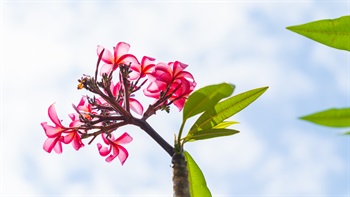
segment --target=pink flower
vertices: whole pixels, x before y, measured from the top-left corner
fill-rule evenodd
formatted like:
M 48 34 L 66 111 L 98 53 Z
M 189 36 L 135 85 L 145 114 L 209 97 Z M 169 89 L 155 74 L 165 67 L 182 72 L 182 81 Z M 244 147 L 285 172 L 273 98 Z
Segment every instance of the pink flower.
M 43 147 L 44 150 L 50 154 L 53 149 L 56 153 L 61 154 L 62 152 L 62 142 L 66 144 L 71 143 L 76 150 L 78 150 L 85 145 L 81 141 L 80 135 L 77 130 L 76 130 L 69 128 L 64 127 L 58 117 L 53 103 L 48 109 L 48 113 L 49 117 L 54 124 L 56 126 L 51 126 L 46 123 L 48 122 L 45 122 L 41 123 L 42 126 L 48 138 L 48 139 L 45 140 Z M 79 117 L 75 116 L 71 116 L 71 117 L 73 121 L 70 125 L 70 127 L 73 127 Z
M 134 80 L 140 78 L 142 78 L 146 76 L 146 74 L 149 74 L 153 72 L 155 64 L 154 63 L 155 59 L 150 57 L 144 56 L 142 59 L 141 64 L 137 65 L 130 66 L 133 71 L 134 72 L 131 72 L 129 76 L 130 76 L 130 80 Z
M 114 54 L 113 54 L 107 49 L 99 45 L 97 47 L 97 55 L 99 56 L 101 53 L 103 49 L 105 49 L 103 54 L 101 60 L 106 63 L 102 67 L 100 71 L 100 74 L 106 73 L 108 74 L 112 71 L 116 70 L 118 68 L 119 64 L 125 64 L 129 65 L 131 62 L 131 66 L 135 66 L 139 65 L 139 63 L 137 59 L 134 55 L 130 54 L 127 54 L 129 50 L 130 46 L 129 44 L 123 42 L 119 42 L 114 49 Z
M 54 107 L 54 103 L 48 108 L 48 113 L 49 117 L 54 124 L 56 126 L 51 126 L 46 123 L 48 122 L 45 122 L 41 123 L 42 126 L 48 138 L 44 143 L 43 148 L 43 149 L 49 153 L 54 149 L 56 153 L 60 154 L 61 152 L 62 154 L 62 145 L 61 143 L 63 138 L 61 136 L 64 131 L 68 129 L 61 124 L 61 122 L 58 118 L 56 111 Z
M 167 64 L 163 63 L 158 63 L 155 67 L 154 71 L 149 75 L 150 84 L 148 86 L 144 91 L 144 94 L 147 96 L 158 99 L 160 98 L 160 93 L 164 93 L 167 92 L 167 96 L 170 95 L 169 101 L 173 101 L 175 106 L 180 110 L 182 110 L 184 103 L 188 96 L 195 88 L 196 84 L 192 75 L 188 72 L 183 70 L 188 66 L 178 61 L 174 61 L 176 62 L 171 62 Z
M 73 148 L 76 150 L 78 150 L 84 146 L 84 145 L 81 139 L 81 135 L 78 132 L 78 130 L 69 130 L 69 132 L 60 140 L 64 143 L 67 144 L 72 143 Z
M 91 114 L 95 114 L 97 113 L 93 111 L 91 107 L 91 105 L 88 100 L 86 96 L 83 96 L 77 106 L 73 105 L 74 108 L 80 112 L 80 114 L 84 116 L 84 118 L 89 119 L 87 120 L 92 120 L 91 115 Z M 82 123 L 80 122 L 79 115 L 78 113 L 71 113 L 73 114 L 69 114 L 69 116 L 72 120 L 71 124 L 70 122 L 70 127 L 77 127 L 81 125 Z M 95 101 L 99 102 L 98 100 Z
M 72 145 L 75 150 L 79 150 L 80 148 L 84 147 L 84 145 L 81 138 L 81 134 L 77 131 L 79 130 L 70 129 L 65 132 L 63 132 L 67 134 L 62 138 L 62 142 L 66 144 L 72 143 Z M 81 126 L 84 123 L 80 122 L 79 114 L 77 113 L 68 114 L 72 121 L 69 126 L 72 128 Z M 87 114 L 88 118 L 90 118 L 89 114 L 88 116 Z
M 108 139 L 106 134 L 102 134 L 102 137 L 103 141 L 110 147 L 102 147 L 102 146 L 99 142 L 97 145 L 99 152 L 101 156 L 105 156 L 109 155 L 106 159 L 107 162 L 111 162 L 115 157 L 119 157 L 119 159 L 122 165 L 123 165 L 126 160 L 128 157 L 128 151 L 120 144 L 127 144 L 131 142 L 133 138 L 127 133 L 122 134 L 119 138 L 115 139 L 113 134 L 112 133 Z
M 80 115 L 89 120 L 93 120 L 91 116 L 91 114 L 95 114 L 97 113 L 92 110 L 92 107 L 88 100 L 86 96 L 83 96 L 77 106 L 73 105 L 74 108 L 80 112 L 80 114 L 78 113 L 73 113 L 69 114 L 69 118 L 70 117 L 72 121 L 69 126 L 72 128 L 82 126 L 80 125 L 85 124 L 80 121 Z M 62 142 L 66 144 L 71 143 L 74 149 L 78 150 L 82 147 L 84 146 L 81 139 L 81 134 L 77 131 L 79 130 L 70 130 L 64 138 Z M 103 123 L 100 123 L 96 125 L 99 125 Z

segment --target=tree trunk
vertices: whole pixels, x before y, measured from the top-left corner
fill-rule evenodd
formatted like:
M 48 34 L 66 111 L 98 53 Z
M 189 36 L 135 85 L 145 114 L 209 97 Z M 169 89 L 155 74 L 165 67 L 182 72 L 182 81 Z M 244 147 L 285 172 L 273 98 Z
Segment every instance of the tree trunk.
M 175 152 L 172 158 L 173 170 L 173 181 L 174 197 L 190 197 L 190 195 L 188 177 L 187 163 L 185 159 L 184 154 L 181 152 Z

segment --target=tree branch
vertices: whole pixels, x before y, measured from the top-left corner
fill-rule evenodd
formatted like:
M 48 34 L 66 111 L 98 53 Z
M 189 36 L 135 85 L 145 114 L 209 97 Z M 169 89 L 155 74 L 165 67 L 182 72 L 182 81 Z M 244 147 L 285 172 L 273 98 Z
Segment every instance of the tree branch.
M 129 123 L 135 125 L 139 127 L 143 130 L 155 140 L 171 157 L 174 155 L 174 148 L 159 135 L 145 120 L 134 118 L 133 117 Z

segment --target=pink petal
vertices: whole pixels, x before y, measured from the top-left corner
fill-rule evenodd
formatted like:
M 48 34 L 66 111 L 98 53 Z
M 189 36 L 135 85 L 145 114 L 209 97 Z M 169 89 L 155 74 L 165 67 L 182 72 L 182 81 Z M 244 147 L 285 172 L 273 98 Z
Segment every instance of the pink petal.
M 155 58 L 150 57 L 146 56 L 144 56 L 141 61 L 141 63 L 144 67 L 145 66 L 153 64 L 154 65 Z
M 112 148 L 113 148 L 112 155 L 117 156 L 119 155 L 119 145 L 118 144 L 114 144 Z
M 174 100 L 174 104 L 179 110 L 180 112 L 182 110 L 185 103 L 186 98 L 185 100 L 185 98 L 181 98 L 179 99 L 175 101 Z
M 78 151 L 80 148 L 84 147 L 84 145 L 81 141 L 75 140 L 74 140 L 72 145 L 74 149 Z
M 130 45 L 127 43 L 123 42 L 119 42 L 114 49 L 114 55 L 116 59 L 119 59 L 122 55 L 127 54 L 130 48 Z
M 135 64 L 137 65 L 132 65 L 131 68 L 132 70 L 138 73 L 139 73 L 143 70 L 142 69 L 141 65 L 139 65 Z
M 153 72 L 147 75 L 148 79 L 149 82 L 153 82 L 156 81 L 156 75 L 154 75 L 155 71 L 153 71 Z
M 81 140 L 80 135 L 75 131 L 73 132 L 75 133 L 74 138 L 72 144 L 73 148 L 76 150 L 78 150 L 84 146 L 84 145 Z
M 97 47 L 97 54 L 99 57 L 103 49 L 105 49 L 102 56 L 101 60 L 106 63 L 109 64 L 113 64 L 114 60 L 114 58 L 111 52 L 107 49 L 106 49 L 103 47 L 99 45 Z
M 117 147 L 119 148 L 119 154 L 118 156 L 121 163 L 123 165 L 126 160 L 127 159 L 129 154 L 128 155 L 128 151 L 123 147 L 121 146 Z
M 155 82 L 151 82 L 153 83 L 150 83 L 146 89 L 148 90 L 146 91 L 153 92 L 159 92 L 160 89 L 159 88 L 158 84 Z
M 146 89 L 148 90 L 146 91 L 153 92 L 159 92 L 165 89 L 167 85 L 168 84 L 162 81 L 156 81 L 151 83 L 150 83 Z
M 150 74 L 154 71 L 154 64 L 150 64 L 146 66 L 145 66 L 142 72 L 143 75 Z
M 173 77 L 168 73 L 165 72 L 157 76 L 157 80 L 162 81 L 168 83 L 170 83 L 172 81 Z
M 105 162 L 110 162 L 114 160 L 117 156 L 118 155 L 112 155 L 108 156 L 105 160 L 107 161 Z
M 107 135 L 103 133 L 102 135 L 101 135 L 104 142 L 108 145 L 110 144 L 109 140 L 107 140 L 106 136 L 107 138 Z M 112 133 L 111 135 L 113 135 Z
M 85 123 L 80 122 L 80 120 L 74 120 L 76 121 L 72 121 L 69 126 L 72 127 L 78 127 L 84 124 Z
M 63 137 L 62 142 L 66 144 L 67 144 L 73 141 L 73 140 L 75 136 L 74 132 L 71 132 L 69 133 L 65 136 Z
M 135 56 L 131 54 L 126 54 L 120 57 L 119 58 L 116 62 L 117 65 L 118 63 L 118 65 L 122 63 L 135 67 L 136 66 L 140 66 L 140 64 Z
M 133 98 L 131 98 L 129 99 L 130 103 L 130 108 L 135 112 L 140 115 L 144 114 L 143 113 L 143 107 L 139 101 Z
M 143 90 L 145 96 L 152 98 L 158 99 L 160 96 L 159 92 L 151 92 L 146 89 Z
M 78 107 L 84 106 L 86 101 L 87 100 L 85 96 L 83 96 L 79 102 L 77 106 L 78 110 L 80 108 Z
M 49 108 L 48 111 L 48 115 L 51 120 L 56 126 L 63 127 L 60 120 L 59 121 L 55 108 L 53 103 Z
M 170 76 L 173 72 L 170 66 L 162 62 L 158 63 L 155 67 L 155 71 L 156 73 L 154 74 L 159 75 L 161 73 L 168 73 Z
M 59 140 L 60 138 L 60 136 L 53 138 L 49 138 L 45 140 L 43 147 L 43 148 L 46 152 L 51 153 L 52 149 L 55 149 L 55 152 L 59 154 L 62 153 L 62 146 Z
M 129 80 L 130 80 L 132 81 L 137 79 L 141 76 L 141 72 L 135 71 L 135 68 L 131 68 L 133 71 L 129 73 Z
M 69 127 L 78 127 L 82 125 L 84 123 L 80 122 L 79 114 L 77 113 L 72 113 L 67 115 L 71 118 L 72 121 L 69 125 Z
M 57 141 L 57 138 L 47 138 L 44 143 L 43 148 L 46 152 L 50 153 L 55 145 Z
M 109 147 L 101 147 L 103 146 L 99 143 L 97 144 L 98 150 L 101 156 L 107 156 L 111 151 L 112 150 L 107 148 Z
M 60 127 L 54 127 L 47 124 L 47 122 L 45 122 L 41 123 L 41 124 L 45 132 L 46 136 L 50 138 L 60 136 L 61 134 L 65 129 Z
M 143 90 L 145 96 L 157 99 L 160 97 L 160 91 L 162 90 L 157 89 L 151 90 L 147 88 Z M 149 85 L 151 85 L 150 83 Z
M 114 141 L 114 143 L 119 144 L 125 144 L 130 143 L 133 139 L 129 134 L 125 132 L 125 133 L 121 135 L 121 136 Z
M 67 115 L 72 119 L 70 120 L 74 121 L 79 119 L 79 114 L 75 113 L 71 113 Z
M 112 81 L 111 86 L 110 88 L 113 95 L 113 96 L 117 96 L 116 97 L 119 95 L 120 87 L 121 89 L 120 82 L 116 82 L 118 83 L 114 85 Z
M 194 81 L 194 78 L 192 74 L 186 71 L 182 71 L 178 73 L 177 74 L 177 75 L 173 77 L 178 78 L 185 78 L 187 80 Z
M 180 62 L 178 61 L 173 62 L 175 63 L 171 63 L 169 64 L 172 68 L 174 75 L 175 75 L 179 72 L 185 69 L 188 65 Z
M 62 152 L 62 146 L 61 141 L 58 141 L 54 147 L 54 151 L 58 154 L 61 154 Z
M 100 72 L 101 77 L 102 75 L 103 74 L 105 73 L 108 74 L 111 72 L 112 72 L 114 66 L 111 64 L 105 64 L 101 67 Z

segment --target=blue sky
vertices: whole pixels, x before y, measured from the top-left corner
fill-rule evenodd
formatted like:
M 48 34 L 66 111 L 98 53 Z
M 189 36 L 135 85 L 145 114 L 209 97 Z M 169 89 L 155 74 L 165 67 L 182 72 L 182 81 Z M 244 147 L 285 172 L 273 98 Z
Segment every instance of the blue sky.
M 47 109 L 54 101 L 59 116 L 65 123 L 69 122 L 67 114 L 72 112 L 71 103 L 77 103 L 84 92 L 76 90 L 77 80 L 84 74 L 92 75 L 97 58 L 95 51 L 98 44 L 110 48 L 122 40 L 132 45 L 130 52 L 140 58 L 145 55 L 153 57 L 162 62 L 179 61 L 189 64 L 188 70 L 193 73 L 199 87 L 222 82 L 229 82 L 236 85 L 235 94 L 258 87 L 269 86 L 268 91 L 253 104 L 231 119 L 241 123 L 232 127 L 242 132 L 232 137 L 189 143 L 185 147 L 201 167 L 213 196 L 350 196 L 350 137 L 338 135 L 345 130 L 320 127 L 297 119 L 297 117 L 328 108 L 350 106 L 350 57 L 348 52 L 330 48 L 288 31 L 285 27 L 322 19 L 339 17 L 350 13 L 350 1 L 221 1 L 162 2 L 62 1 L 2 1 L 1 20 L 1 167 L 0 195 L 8 196 L 172 196 L 170 157 L 142 131 L 134 127 L 126 127 L 119 130 L 129 132 L 135 140 L 127 146 L 130 155 L 123 167 L 118 161 L 107 163 L 99 155 L 95 143 L 76 152 L 70 145 L 63 146 L 63 154 L 47 153 L 41 148 L 46 137 L 40 123 L 48 120 Z M 160 113 L 150 119 L 150 123 L 170 144 L 173 140 L 173 134 L 177 132 L 181 122 L 181 114 L 173 107 L 170 114 Z

